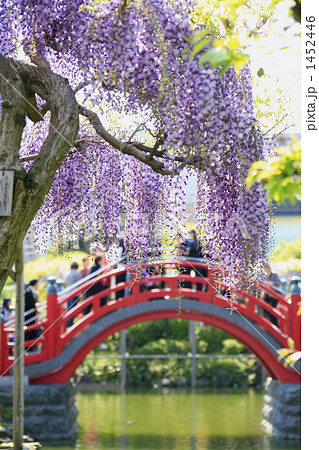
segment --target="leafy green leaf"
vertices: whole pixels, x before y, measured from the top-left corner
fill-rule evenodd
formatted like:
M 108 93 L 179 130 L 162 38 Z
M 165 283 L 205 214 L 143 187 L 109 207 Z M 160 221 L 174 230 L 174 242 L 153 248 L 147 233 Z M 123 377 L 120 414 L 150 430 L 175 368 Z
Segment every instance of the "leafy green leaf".
M 279 204 L 287 200 L 294 205 L 301 192 L 301 153 L 300 144 L 294 136 L 292 136 L 292 142 L 290 146 L 280 147 L 276 150 L 278 156 L 274 156 L 265 161 L 257 161 L 252 164 L 249 170 L 246 182 L 248 191 L 254 183 L 259 182 L 268 190 L 269 200 L 273 199 Z
M 229 61 L 229 57 L 227 53 L 227 50 L 223 48 L 218 47 L 213 49 L 212 49 L 207 52 L 204 53 L 199 60 L 199 62 L 201 65 L 207 62 L 209 62 L 212 66 L 212 68 L 216 68 L 220 65 L 225 63 Z
M 224 0 L 224 1 L 227 5 L 229 7 L 234 10 L 235 10 L 239 7 L 243 6 L 246 2 L 246 0 Z
M 210 38 L 206 38 L 200 41 L 195 45 L 191 54 L 191 57 L 193 57 L 200 52 L 210 43 L 211 43 L 211 39 Z

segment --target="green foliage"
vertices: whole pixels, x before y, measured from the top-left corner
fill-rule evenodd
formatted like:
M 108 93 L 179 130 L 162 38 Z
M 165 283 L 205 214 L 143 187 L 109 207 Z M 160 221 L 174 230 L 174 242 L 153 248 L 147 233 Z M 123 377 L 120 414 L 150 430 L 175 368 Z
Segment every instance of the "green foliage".
M 166 319 L 162 320 L 138 324 L 131 327 L 127 330 L 127 343 L 132 352 L 155 340 L 162 338 L 179 340 L 183 340 L 187 336 L 188 328 L 188 322 L 181 319 Z
M 237 355 L 242 354 L 245 348 L 243 344 L 239 342 L 235 339 L 225 339 L 223 342 L 222 353 L 226 355 Z
M 4 298 L 9 298 L 14 299 L 15 297 L 15 285 L 13 281 L 9 278 L 8 278 L 1 292 L 1 303 Z
M 240 384 L 244 380 L 248 378 L 252 364 L 248 359 L 244 359 L 238 360 L 239 359 L 224 358 L 226 359 L 206 360 L 201 360 L 197 361 L 197 374 L 198 378 L 203 378 L 208 379 L 211 386 L 215 384 L 218 372 L 223 371 L 227 372 L 228 376 L 228 385 L 233 387 L 234 383 Z
M 130 386 L 152 386 L 155 380 L 162 376 L 164 363 L 160 363 L 157 367 L 156 360 L 152 360 L 150 365 L 150 360 L 140 359 L 134 360 L 127 360 L 127 384 Z
M 273 252 L 272 259 L 275 261 L 286 261 L 298 259 L 299 261 L 301 258 L 301 238 L 298 238 L 293 241 L 288 241 L 282 240 L 281 239 L 279 244 L 275 249 L 274 247 Z
M 190 350 L 188 338 L 188 333 L 189 325 L 188 321 L 181 319 L 165 319 L 161 320 L 143 323 L 134 325 L 126 330 L 127 342 L 128 351 L 132 354 L 185 354 Z M 197 323 L 196 327 L 197 347 L 198 353 L 209 354 L 222 354 L 223 342 L 230 338 L 229 334 L 221 330 L 210 325 L 204 325 Z M 106 340 L 107 350 L 102 352 L 105 354 L 114 354 L 120 349 L 120 334 L 116 333 Z M 101 354 L 101 350 L 98 346 L 93 352 L 96 354 Z
M 27 262 L 24 267 L 24 275 L 26 283 L 32 279 L 35 278 L 39 279 L 39 285 L 38 292 L 40 301 L 44 301 L 46 298 L 47 285 L 46 280 L 49 275 L 54 275 L 58 278 L 65 280 L 70 270 L 71 263 L 76 261 L 81 269 L 82 265 L 82 260 L 87 254 L 77 251 L 73 252 L 68 252 L 61 255 L 57 255 L 49 252 L 46 256 L 42 256 L 32 261 Z
M 61 255 L 56 255 L 52 253 L 48 253 L 46 256 L 42 256 L 36 259 L 25 264 L 24 269 L 25 279 L 29 280 L 33 278 L 39 278 L 46 279 L 47 276 L 51 275 L 55 275 L 59 278 L 65 278 L 70 270 L 70 266 L 72 262 L 78 262 L 80 269 L 82 265 L 82 258 L 88 255 L 78 251 L 73 252 L 68 252 Z
M 200 65 L 209 62 L 213 69 L 219 67 L 221 77 L 229 67 L 234 66 L 238 74 L 249 58 L 249 55 L 244 51 L 250 39 L 254 37 L 258 38 L 262 28 L 266 23 L 272 19 L 278 3 L 286 0 L 269 0 L 259 3 L 254 0 L 198 0 L 192 19 L 194 31 L 194 35 L 192 40 L 193 48 L 192 57 L 201 52 Z
M 175 340 L 171 339 L 167 340 L 168 339 L 161 338 L 161 339 L 147 343 L 143 347 L 136 349 L 136 354 L 185 354 L 190 351 L 190 343 L 185 340 Z
M 11 408 L 5 406 L 0 404 L 0 426 L 6 426 L 9 421 L 11 421 L 13 414 L 13 412 Z
M 170 385 L 175 386 L 179 384 L 181 377 L 190 385 L 191 369 L 191 359 L 153 359 L 135 359 L 127 360 L 126 364 L 127 376 L 127 385 L 134 387 L 142 386 L 149 387 L 156 385 L 164 378 L 169 380 Z M 257 384 L 261 382 L 261 373 L 259 364 L 254 360 L 244 358 L 239 360 L 231 358 L 213 359 L 197 359 L 197 379 L 205 380 L 208 386 L 214 386 L 219 372 L 223 371 L 227 372 L 228 386 L 231 387 L 235 384 L 239 385 L 244 384 Z M 75 376 L 76 380 L 80 380 L 81 376 L 88 375 L 94 383 L 101 383 L 113 385 L 119 385 L 120 381 L 121 360 L 115 360 L 102 359 L 94 360 L 86 359 L 78 368 Z
M 61 255 L 57 255 L 54 251 L 49 250 L 47 255 L 38 258 L 27 262 L 24 266 L 24 279 L 26 283 L 35 278 L 39 280 L 39 285 L 38 292 L 40 301 L 44 301 L 46 298 L 47 285 L 46 280 L 49 275 L 54 275 L 57 277 L 65 280 L 68 273 L 72 262 L 78 262 L 80 269 L 82 266 L 82 261 L 83 257 L 88 256 L 86 253 L 77 251 L 67 252 Z M 15 282 L 10 278 L 8 278 L 4 287 L 1 293 L 1 299 L 8 297 L 15 299 Z M 93 263 L 93 257 L 92 259 L 92 265 Z
M 201 347 L 206 349 L 206 351 L 201 353 L 214 354 L 220 354 L 222 350 L 223 346 L 223 341 L 231 336 L 221 330 L 210 325 L 205 325 L 202 327 L 198 325 L 196 330 L 198 339 L 198 341 Z M 205 342 L 205 344 L 202 343 Z
M 269 200 L 275 200 L 279 205 L 287 201 L 293 204 L 300 198 L 301 192 L 301 151 L 300 142 L 296 137 L 291 135 L 291 146 L 280 147 L 276 149 L 277 156 L 270 157 L 267 161 L 257 161 L 251 165 L 246 181 L 248 190 L 254 183 L 259 182 L 268 190 Z
M 206 354 L 208 353 L 208 349 L 209 345 L 208 342 L 202 339 L 201 339 L 197 341 L 197 352 L 200 354 Z
M 84 375 L 88 375 L 92 380 L 93 383 L 101 383 L 106 382 L 109 384 L 119 384 L 120 380 L 121 361 L 119 360 L 100 359 L 94 360 L 86 358 L 82 364 L 77 368 L 75 375 L 75 379 L 78 380 Z
M 258 42 L 258 48 L 263 54 L 263 41 L 272 32 L 276 22 L 283 17 L 278 4 L 287 3 L 287 19 L 283 26 L 283 33 L 277 38 L 285 40 L 286 32 L 290 26 L 291 20 L 288 16 L 293 16 L 295 21 L 300 22 L 300 0 L 296 0 L 295 3 L 288 0 L 198 0 L 192 19 L 192 24 L 194 29 L 193 36 L 190 40 L 193 46 L 192 58 L 199 53 L 201 64 L 209 63 L 213 68 L 219 68 L 221 77 L 229 67 L 233 66 L 238 74 L 250 58 L 251 51 Z M 256 93 L 255 100 L 256 117 L 261 127 L 267 132 L 274 124 L 288 126 L 289 113 L 284 105 L 287 101 L 287 94 L 284 101 L 281 95 L 277 98 L 274 107 L 274 93 L 268 91 L 266 87 L 262 95 Z M 263 85 L 267 86 L 270 81 L 273 87 L 275 83 L 267 73 L 260 67 L 256 74 L 252 74 L 252 83 L 260 88 L 262 76 Z M 265 55 L 269 55 L 274 51 L 271 47 Z M 283 94 L 278 87 L 278 94 Z M 288 48 L 283 45 L 281 50 Z

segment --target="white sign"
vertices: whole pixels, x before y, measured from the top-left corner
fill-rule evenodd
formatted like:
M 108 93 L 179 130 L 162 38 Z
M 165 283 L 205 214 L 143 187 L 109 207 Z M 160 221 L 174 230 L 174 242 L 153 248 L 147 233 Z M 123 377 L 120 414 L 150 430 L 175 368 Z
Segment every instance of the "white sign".
M 14 171 L 8 171 L 0 169 L 0 216 L 11 216 L 12 204 L 13 187 L 14 179 Z

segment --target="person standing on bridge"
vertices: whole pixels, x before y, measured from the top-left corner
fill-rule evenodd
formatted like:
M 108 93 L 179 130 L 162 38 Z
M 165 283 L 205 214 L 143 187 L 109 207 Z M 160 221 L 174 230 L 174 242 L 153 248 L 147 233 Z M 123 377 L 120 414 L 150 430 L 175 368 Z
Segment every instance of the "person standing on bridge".
M 67 277 L 66 281 L 67 287 L 71 286 L 72 285 L 81 279 L 82 277 L 81 273 L 78 270 L 79 266 L 77 262 L 73 262 L 71 265 L 71 269 Z M 68 304 L 67 311 L 69 311 L 76 306 L 78 302 L 79 296 L 74 297 L 68 301 Z M 73 326 L 74 321 L 74 317 L 71 317 L 67 322 L 66 326 L 69 327 Z
M 25 326 L 34 325 L 37 321 L 38 312 L 37 311 L 38 295 L 36 291 L 38 288 L 38 279 L 33 279 L 27 284 L 25 291 Z M 25 331 L 25 341 L 32 340 L 38 338 L 40 334 L 40 329 L 33 329 L 35 330 Z M 37 350 L 37 345 L 31 345 L 27 350 L 30 352 Z
M 80 272 L 82 278 L 86 277 L 90 272 L 90 267 L 89 269 L 90 261 L 89 257 L 85 257 L 82 259 L 83 265 L 83 267 Z
M 202 251 L 200 244 L 197 238 L 196 231 L 191 229 L 189 232 L 190 239 L 186 239 L 186 250 L 185 254 L 186 258 L 203 258 Z M 187 268 L 185 273 L 190 274 L 192 270 L 194 270 L 196 276 L 201 277 L 207 277 L 207 269 L 197 267 L 193 269 L 190 267 Z M 202 290 L 202 283 L 196 283 L 196 290 Z M 187 287 L 191 288 L 193 283 L 187 283 Z
M 196 231 L 194 230 L 190 230 L 189 233 L 190 239 L 186 239 L 186 255 L 190 258 L 202 258 L 202 254 L 200 245 L 198 239 L 197 241 Z
M 276 291 L 280 291 L 281 283 L 279 276 L 276 273 L 272 272 L 270 265 L 267 263 L 263 263 L 263 271 L 265 275 L 264 279 L 262 281 L 265 285 Z M 261 298 L 276 309 L 278 301 L 267 293 L 264 290 L 261 295 Z M 268 319 L 272 323 L 278 327 L 278 321 L 276 317 L 267 311 L 265 309 L 264 313 L 264 317 Z
M 92 284 L 88 289 L 86 294 L 86 298 L 88 298 L 91 296 L 95 295 L 100 292 L 104 289 L 104 287 L 101 281 L 99 281 Z M 103 263 L 103 257 L 104 256 L 100 255 L 95 257 L 94 264 L 91 268 L 90 270 L 90 274 L 91 274 L 98 271 L 102 267 Z M 83 315 L 85 315 L 89 313 L 91 309 L 92 305 L 90 304 L 83 309 Z M 106 304 L 107 303 L 107 299 L 108 298 L 104 297 L 100 299 L 100 306 L 102 306 Z
M 117 257 L 116 268 L 124 268 L 127 261 L 126 256 L 126 252 L 125 248 L 124 237 L 121 237 L 118 244 Z M 124 272 L 116 276 L 116 284 L 118 284 L 126 281 L 127 274 L 128 273 Z M 125 289 L 116 291 L 115 298 L 118 299 L 124 297 L 125 293 Z
M 11 302 L 11 298 L 4 298 L 2 306 L 1 315 L 3 322 L 7 322 L 9 320 L 14 316 L 10 307 Z

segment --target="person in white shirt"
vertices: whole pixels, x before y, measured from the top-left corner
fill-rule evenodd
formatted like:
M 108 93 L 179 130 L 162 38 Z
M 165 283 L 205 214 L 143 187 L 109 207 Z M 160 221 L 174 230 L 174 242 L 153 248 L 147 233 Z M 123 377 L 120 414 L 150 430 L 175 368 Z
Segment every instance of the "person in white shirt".
M 78 270 L 79 266 L 77 262 L 73 262 L 71 265 L 71 269 L 67 277 L 66 281 L 67 287 L 71 286 L 82 278 L 82 274 Z M 74 297 L 68 301 L 68 306 L 67 311 L 71 310 L 73 308 L 77 305 L 79 297 L 80 296 L 76 296 Z M 71 317 L 67 322 L 66 326 L 69 327 L 73 326 L 74 321 L 74 317 Z

